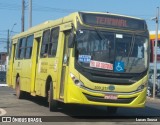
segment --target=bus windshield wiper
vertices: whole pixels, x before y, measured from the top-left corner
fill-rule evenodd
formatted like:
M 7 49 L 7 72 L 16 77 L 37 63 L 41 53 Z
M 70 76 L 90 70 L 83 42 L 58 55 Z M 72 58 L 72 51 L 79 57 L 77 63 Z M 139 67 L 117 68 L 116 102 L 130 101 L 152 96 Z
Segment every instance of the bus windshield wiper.
M 133 52 L 133 50 L 135 42 L 134 38 L 132 36 L 132 40 L 131 44 L 128 55 L 127 61 L 127 65 L 128 67 L 129 59 L 130 56 Z M 129 69 L 130 71 L 132 68 L 132 66 L 134 61 L 133 61 Z
M 95 27 L 95 30 L 97 34 L 101 40 L 105 40 L 105 38 L 103 34 L 97 29 Z

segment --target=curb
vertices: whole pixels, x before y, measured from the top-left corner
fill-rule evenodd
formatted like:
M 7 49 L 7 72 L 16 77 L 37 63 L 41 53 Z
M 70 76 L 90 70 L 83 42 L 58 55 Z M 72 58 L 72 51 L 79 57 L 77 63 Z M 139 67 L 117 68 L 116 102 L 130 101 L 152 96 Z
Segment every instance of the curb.
M 2 85 L 2 87 L 7 86 L 9 85 L 6 84 L 0 84 L 0 88 Z
M 156 98 L 148 97 L 147 96 L 147 101 L 151 102 L 160 103 L 160 98 L 154 97 Z

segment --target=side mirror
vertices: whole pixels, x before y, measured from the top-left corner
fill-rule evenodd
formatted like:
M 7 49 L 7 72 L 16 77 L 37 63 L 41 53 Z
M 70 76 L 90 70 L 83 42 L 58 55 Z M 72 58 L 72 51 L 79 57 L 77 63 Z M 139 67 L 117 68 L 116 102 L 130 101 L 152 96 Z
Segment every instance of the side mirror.
M 68 48 L 73 48 L 74 44 L 75 37 L 74 33 L 74 29 L 72 29 L 69 35 L 68 42 Z

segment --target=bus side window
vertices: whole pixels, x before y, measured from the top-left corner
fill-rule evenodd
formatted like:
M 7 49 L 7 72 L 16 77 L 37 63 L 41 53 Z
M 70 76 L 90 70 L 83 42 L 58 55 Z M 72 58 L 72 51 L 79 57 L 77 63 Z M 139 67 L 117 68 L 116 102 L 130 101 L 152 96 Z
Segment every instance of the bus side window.
M 26 38 L 20 38 L 22 39 L 18 40 L 18 42 L 16 50 L 16 59 L 20 59 L 24 58 L 25 47 L 26 43 Z
M 16 45 L 16 58 L 14 59 L 18 59 L 19 47 L 19 41 L 20 41 L 19 39 Z
M 55 28 L 54 27 L 51 31 L 51 34 L 49 46 L 49 52 L 48 53 L 49 55 L 54 57 L 55 56 L 56 56 L 57 47 L 58 43 L 59 33 L 59 27 Z
M 50 30 L 49 29 L 43 32 L 42 44 L 41 49 L 41 55 L 40 53 L 41 58 L 47 57 L 48 53 L 48 49 L 50 38 Z
M 27 37 L 27 41 L 25 51 L 25 58 L 30 59 L 31 57 L 32 52 L 33 40 L 33 35 Z
M 9 51 L 9 59 L 10 61 L 11 57 L 13 45 L 11 44 Z M 13 41 L 10 42 L 13 43 Z

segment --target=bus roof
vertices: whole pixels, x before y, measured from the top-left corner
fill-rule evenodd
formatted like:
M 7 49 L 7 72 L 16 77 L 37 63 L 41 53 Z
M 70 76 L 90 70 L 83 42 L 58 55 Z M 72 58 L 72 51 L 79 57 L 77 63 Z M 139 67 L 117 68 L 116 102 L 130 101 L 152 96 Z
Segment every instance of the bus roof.
M 14 36 L 13 37 L 12 39 L 15 39 L 20 37 L 23 36 L 30 34 L 35 32 L 40 31 L 44 29 L 46 29 L 52 27 L 54 24 L 54 26 L 58 25 L 62 23 L 68 22 L 73 20 L 73 17 L 77 15 L 79 13 L 77 12 L 73 13 L 71 13 L 71 14 L 65 17 L 60 18 L 55 20 L 49 20 L 42 23 L 38 25 L 34 26 L 27 30 L 21 33 Z
M 14 36 L 13 37 L 12 39 L 15 39 L 20 37 L 23 36 L 33 33 L 37 31 L 41 31 L 40 30 L 49 28 L 54 25 L 55 25 L 55 26 L 60 24 L 63 23 L 67 22 L 71 21 L 69 22 L 73 21 L 74 17 L 78 16 L 80 12 L 76 12 L 69 14 L 69 15 L 56 20 L 50 20 L 46 21 L 41 24 L 35 26 L 21 33 Z M 96 14 L 100 14 L 109 15 L 118 16 L 130 18 L 134 19 L 143 20 L 145 20 L 140 18 L 124 15 L 116 14 L 112 13 L 108 13 L 107 11 L 107 13 L 103 12 L 93 12 L 81 11 L 81 13 Z
M 107 12 L 92 12 L 84 11 L 80 11 L 83 13 L 87 13 L 90 14 L 88 13 L 95 14 L 103 14 L 108 15 L 119 16 L 131 18 L 140 20 L 144 20 L 144 19 L 136 17 L 125 15 L 113 13 Z

